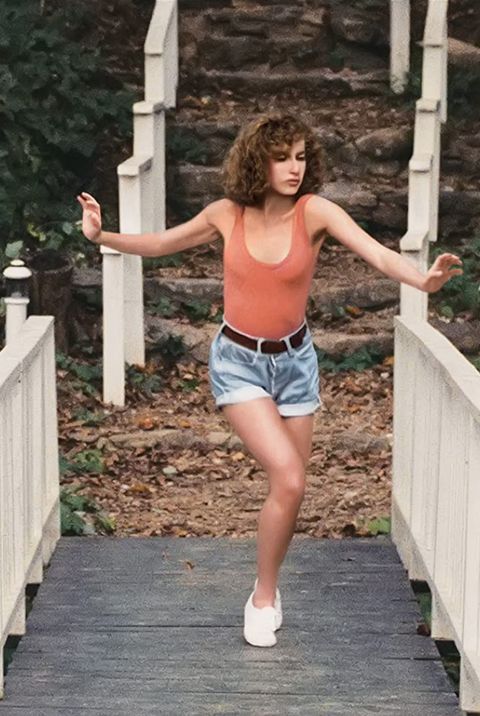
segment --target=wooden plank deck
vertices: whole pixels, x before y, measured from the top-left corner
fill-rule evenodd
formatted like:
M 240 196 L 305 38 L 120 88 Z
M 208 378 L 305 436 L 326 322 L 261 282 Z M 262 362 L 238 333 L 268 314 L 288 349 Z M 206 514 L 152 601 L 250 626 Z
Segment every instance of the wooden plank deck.
M 5 699 L 0 702 L 0 714 L 15 716 L 118 716 L 223 714 L 327 716 L 458 716 L 463 715 L 433 640 L 415 633 L 421 614 L 404 569 L 389 538 L 335 540 L 294 537 L 279 577 L 284 616 L 276 647 L 258 649 L 243 640 L 243 609 L 256 577 L 254 539 L 205 538 L 109 538 L 105 537 L 61 538 L 27 620 L 27 632 L 18 645 L 5 678 Z

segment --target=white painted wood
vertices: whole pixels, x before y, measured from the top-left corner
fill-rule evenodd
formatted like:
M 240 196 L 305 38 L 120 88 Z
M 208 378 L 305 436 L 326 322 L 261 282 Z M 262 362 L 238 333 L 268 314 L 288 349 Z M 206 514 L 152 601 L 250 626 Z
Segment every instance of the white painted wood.
M 474 653 L 463 652 L 460 664 L 459 699 L 460 708 L 469 713 L 480 713 L 480 691 L 478 687 L 478 675 L 480 672 L 480 658 L 478 652 Z
M 143 101 L 134 104 L 134 155 L 151 157 L 152 194 L 151 201 L 145 203 L 150 205 L 152 213 L 152 219 L 145 220 L 145 227 L 142 231 L 163 231 L 166 227 L 165 164 L 165 106 L 161 103 L 154 103 Z
M 136 362 L 141 363 L 144 353 L 142 261 L 141 257 L 125 253 L 123 261 L 124 277 L 123 319 L 125 327 L 124 332 L 124 360 L 130 364 Z M 151 168 L 151 158 L 134 156 L 118 167 L 120 196 L 120 232 L 137 234 L 142 232 L 142 178 Z
M 408 223 L 407 232 L 400 242 L 400 250 L 405 259 L 412 263 L 421 273 L 426 273 L 428 261 L 428 239 L 431 195 L 432 161 L 431 154 L 417 154 L 412 157 L 409 164 L 408 213 Z M 428 294 L 404 283 L 400 283 L 400 315 L 426 319 L 428 306 Z
M 146 233 L 163 231 L 166 227 L 165 210 L 166 183 L 165 174 L 165 109 L 175 106 L 178 80 L 178 14 L 176 0 L 157 0 L 151 19 L 144 47 L 145 57 L 145 99 L 133 105 L 133 155 L 117 167 L 119 187 L 119 225 L 121 233 Z M 145 352 L 142 257 L 124 254 L 119 258 L 120 252 L 101 247 L 103 255 L 104 350 L 103 400 L 121 406 L 125 405 L 125 364 L 145 365 Z
M 428 225 L 429 241 L 437 241 L 438 225 L 439 181 L 440 155 L 440 132 L 441 128 L 440 111 L 440 100 L 421 98 L 416 103 L 415 127 L 414 136 L 414 156 L 422 155 L 429 156 L 429 183 L 430 191 Z
M 6 307 L 5 336 L 5 344 L 7 344 L 13 340 L 21 328 L 25 321 L 27 316 L 27 307 L 29 302 L 29 298 L 17 297 L 5 297 L 4 300 Z
M 103 254 L 103 281 L 102 285 L 103 301 L 103 402 L 123 406 L 125 402 L 125 358 L 124 335 L 125 330 L 124 321 L 124 275 L 123 264 L 125 255 L 100 247 Z
M 448 18 L 446 10 L 445 13 L 445 21 L 442 30 L 442 39 L 443 43 L 442 50 L 442 66 L 441 89 L 441 97 L 440 114 L 441 122 L 444 123 L 447 121 L 447 111 L 448 100 L 447 96 L 448 88 Z
M 170 108 L 176 106 L 176 91 L 178 83 L 178 17 L 177 4 L 175 0 L 157 0 L 152 16 L 144 46 L 145 60 L 145 100 L 152 102 L 164 102 L 166 107 Z
M 428 270 L 429 264 L 427 236 L 429 242 L 437 240 L 438 228 L 439 182 L 441 139 L 440 129 L 446 115 L 446 71 L 448 44 L 447 29 L 447 18 L 448 0 L 429 0 L 423 39 L 422 97 L 416 102 L 413 155 L 409 164 L 408 228 L 400 243 L 401 254 L 413 263 L 420 272 L 424 273 Z M 427 320 L 428 310 L 428 294 L 405 284 L 400 285 L 400 315 Z M 391 0 L 391 14 L 400 13 L 400 5 L 396 6 L 396 0 Z M 396 33 L 400 31 L 396 26 Z
M 448 52 L 448 0 L 429 0 L 423 39 L 423 47 L 422 96 L 426 98 L 441 99 L 441 121 L 446 122 L 446 103 Z
M 9 634 L 23 635 L 26 629 L 25 588 L 27 584 L 42 582 L 43 567 L 48 564 L 60 533 L 58 445 L 54 337 L 54 318 L 50 316 L 30 316 L 6 347 L 0 353 L 0 622 L 0 653 Z M 0 697 L 3 696 L 3 671 L 0 669 Z
M 453 639 L 461 656 L 460 701 L 463 709 L 480 713 L 480 521 L 477 517 L 480 513 L 480 373 L 443 335 L 422 318 L 394 316 L 395 337 L 392 509 L 392 539 L 411 578 L 427 580 L 432 596 L 432 637 L 436 639 Z
M 393 92 L 399 94 L 403 93 L 408 83 L 408 76 L 410 64 L 410 0 L 390 0 L 390 85 Z

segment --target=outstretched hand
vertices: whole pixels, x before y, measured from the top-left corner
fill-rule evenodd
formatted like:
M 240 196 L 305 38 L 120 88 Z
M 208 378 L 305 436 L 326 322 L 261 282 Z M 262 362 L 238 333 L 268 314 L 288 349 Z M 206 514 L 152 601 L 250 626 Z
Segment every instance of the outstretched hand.
M 102 226 L 100 205 L 98 203 L 92 196 L 85 192 L 83 192 L 76 197 L 83 209 L 82 224 L 82 231 L 85 237 L 94 243 L 98 243 L 101 234 Z
M 462 264 L 461 259 L 457 256 L 449 253 L 445 253 L 438 256 L 433 264 L 425 275 L 423 290 L 427 292 L 437 292 L 452 276 L 463 274 L 463 270 L 450 268 L 456 264 Z

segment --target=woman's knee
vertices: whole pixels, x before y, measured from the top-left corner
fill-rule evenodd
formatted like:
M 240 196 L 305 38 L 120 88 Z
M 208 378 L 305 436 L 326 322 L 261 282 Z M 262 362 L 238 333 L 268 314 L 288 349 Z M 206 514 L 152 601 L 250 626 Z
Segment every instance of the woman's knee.
M 270 492 L 277 495 L 284 500 L 295 501 L 302 501 L 305 490 L 305 468 L 303 460 L 300 455 L 288 461 L 272 467 L 267 471 L 270 485 Z

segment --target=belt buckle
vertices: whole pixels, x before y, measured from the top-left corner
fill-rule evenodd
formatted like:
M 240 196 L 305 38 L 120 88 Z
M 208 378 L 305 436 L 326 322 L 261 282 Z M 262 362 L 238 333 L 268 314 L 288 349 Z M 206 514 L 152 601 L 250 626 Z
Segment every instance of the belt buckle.
M 277 351 L 272 351 L 271 354 L 277 354 L 283 352 L 288 349 L 288 345 L 286 343 L 285 339 L 279 339 L 277 340 L 261 338 L 262 339 L 258 339 L 260 343 L 260 347 L 259 348 L 262 353 L 261 348 L 261 344 L 266 343 L 277 343 L 281 344 L 283 343 L 285 347 L 281 348 Z

